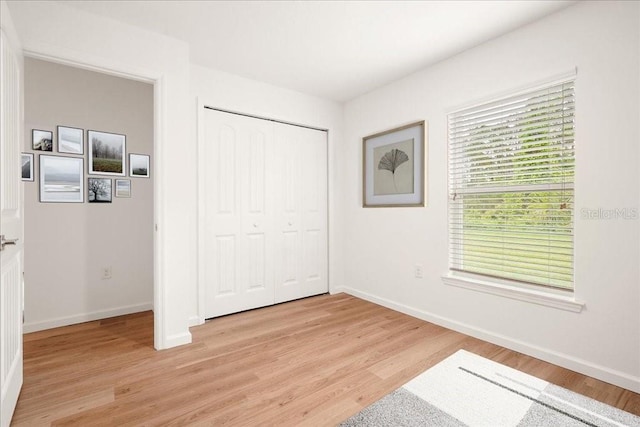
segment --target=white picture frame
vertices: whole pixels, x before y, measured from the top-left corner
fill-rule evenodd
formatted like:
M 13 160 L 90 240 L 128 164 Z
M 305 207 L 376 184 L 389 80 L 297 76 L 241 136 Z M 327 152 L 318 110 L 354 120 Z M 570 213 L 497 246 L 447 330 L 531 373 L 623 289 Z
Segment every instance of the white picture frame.
M 89 130 L 87 132 L 88 158 L 89 164 L 88 173 L 96 175 L 126 176 L 125 162 L 126 152 L 126 136 L 121 134 Z
M 80 128 L 69 127 L 65 126 L 57 126 L 57 144 L 59 153 L 77 154 L 82 155 L 84 154 L 84 130 Z
M 131 198 L 131 180 L 125 179 L 115 179 L 115 197 L 122 198 Z
M 84 203 L 84 158 L 47 155 L 39 155 L 40 171 L 40 185 L 39 198 L 40 202 L 46 203 L 50 202 L 57 203 Z
M 130 153 L 129 158 L 129 176 L 134 177 L 150 177 L 150 156 L 148 155 Z
M 34 153 L 21 153 L 21 172 L 23 181 L 34 181 Z

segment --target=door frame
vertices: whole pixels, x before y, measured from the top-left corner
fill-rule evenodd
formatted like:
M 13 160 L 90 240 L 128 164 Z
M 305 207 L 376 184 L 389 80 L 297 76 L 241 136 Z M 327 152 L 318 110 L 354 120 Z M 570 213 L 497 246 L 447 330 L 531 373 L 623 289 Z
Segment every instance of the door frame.
M 140 69 L 140 67 L 130 67 L 122 62 L 114 66 L 105 66 L 70 58 L 60 54 L 54 55 L 27 49 L 23 49 L 22 53 L 25 58 L 32 58 L 51 62 L 122 78 L 152 84 L 154 88 L 154 97 L 153 106 L 154 110 L 153 167 L 155 173 L 153 197 L 154 215 L 153 273 L 154 271 L 153 298 L 154 328 L 154 349 L 159 350 L 168 348 L 166 329 L 166 312 L 164 303 L 166 291 L 164 276 L 161 268 L 164 258 L 164 233 L 162 228 L 158 228 L 158 224 L 164 224 L 164 213 L 162 208 L 164 204 L 163 192 L 165 187 L 163 178 L 164 164 L 164 157 L 165 125 L 164 110 L 166 86 L 164 75 L 148 69 Z
M 197 96 L 197 147 L 198 171 L 202 171 L 206 166 L 204 156 L 200 155 L 204 152 L 205 139 L 204 134 L 204 113 L 206 108 L 222 112 L 250 117 L 295 126 L 327 132 L 327 143 L 326 147 L 327 153 L 327 272 L 328 291 L 332 293 L 331 280 L 330 242 L 331 238 L 331 218 L 329 189 L 331 184 L 329 163 L 330 155 L 330 130 L 324 127 L 298 123 L 243 111 L 235 110 L 219 106 L 215 103 Z M 206 290 L 203 266 L 205 262 L 204 255 L 204 240 L 201 231 L 205 229 L 205 212 L 204 207 L 205 185 L 203 175 L 198 172 L 197 183 L 198 208 L 197 227 L 197 309 L 197 316 L 189 319 L 189 326 L 194 326 L 205 323 L 205 296 Z

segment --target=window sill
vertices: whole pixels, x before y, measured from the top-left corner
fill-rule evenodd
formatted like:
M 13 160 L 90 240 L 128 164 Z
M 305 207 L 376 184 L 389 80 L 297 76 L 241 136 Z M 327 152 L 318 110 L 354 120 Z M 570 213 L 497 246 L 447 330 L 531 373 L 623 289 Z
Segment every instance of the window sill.
M 444 284 L 463 288 L 532 303 L 578 313 L 584 308 L 585 303 L 577 301 L 572 295 L 561 295 L 550 292 L 516 287 L 516 286 L 482 280 L 452 273 L 441 277 Z

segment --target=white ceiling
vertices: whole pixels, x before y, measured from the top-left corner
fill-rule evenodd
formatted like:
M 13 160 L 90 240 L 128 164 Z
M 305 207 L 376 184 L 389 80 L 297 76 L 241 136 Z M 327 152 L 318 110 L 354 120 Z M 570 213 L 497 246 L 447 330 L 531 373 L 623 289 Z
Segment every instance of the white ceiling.
M 570 5 L 572 1 L 326 1 L 105 1 L 101 0 L 83 1 L 59 1 L 69 6 L 108 17 L 185 41 L 190 45 L 191 59 L 193 63 L 328 99 L 343 102 L 505 33 Z

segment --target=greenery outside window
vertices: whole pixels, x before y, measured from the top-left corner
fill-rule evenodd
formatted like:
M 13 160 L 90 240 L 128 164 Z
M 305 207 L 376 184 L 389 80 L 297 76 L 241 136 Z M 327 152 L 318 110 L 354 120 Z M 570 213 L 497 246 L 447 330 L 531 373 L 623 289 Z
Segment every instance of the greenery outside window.
M 455 112 L 449 115 L 449 254 L 451 270 L 568 290 L 572 290 L 574 281 L 573 263 L 574 251 L 573 225 L 574 213 L 574 79 L 562 81 Z

